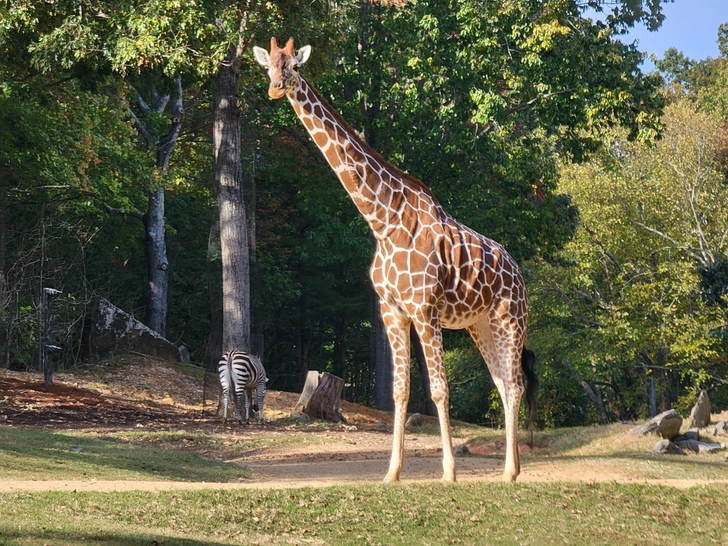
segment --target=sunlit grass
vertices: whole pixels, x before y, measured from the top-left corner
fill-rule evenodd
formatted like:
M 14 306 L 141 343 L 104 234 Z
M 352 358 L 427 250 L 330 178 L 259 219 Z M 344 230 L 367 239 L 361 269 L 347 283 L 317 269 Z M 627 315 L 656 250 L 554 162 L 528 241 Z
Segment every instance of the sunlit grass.
M 238 466 L 207 458 L 194 451 L 174 451 L 151 446 L 137 445 L 124 439 L 123 435 L 111 435 L 101 436 L 95 433 L 71 432 L 50 432 L 26 429 L 0 428 L 0 479 L 28 480 L 69 479 L 217 481 L 238 481 L 247 477 L 250 472 Z
M 16 545 L 33 544 L 63 545 L 68 544 L 183 544 L 385 544 L 389 545 L 410 544 L 654 544 L 666 542 L 694 544 L 725 544 L 728 540 L 728 488 L 721 486 L 703 487 L 680 490 L 665 487 L 607 484 L 458 484 L 450 486 L 434 483 L 417 485 L 332 487 L 316 489 L 258 490 L 212 490 L 167 492 L 2 494 L 0 502 L 0 543 Z

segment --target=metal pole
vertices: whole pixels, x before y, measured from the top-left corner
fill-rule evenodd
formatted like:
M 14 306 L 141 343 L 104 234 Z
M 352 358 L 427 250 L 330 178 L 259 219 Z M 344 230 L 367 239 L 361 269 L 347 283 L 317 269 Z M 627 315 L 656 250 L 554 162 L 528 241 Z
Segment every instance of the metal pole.
M 41 368 L 44 374 L 44 380 L 46 384 L 51 385 L 52 381 L 53 368 L 51 360 L 49 357 L 49 350 L 54 350 L 58 348 L 51 343 L 52 311 L 53 299 L 62 292 L 52 288 L 43 288 L 41 309 L 42 317 L 41 348 Z

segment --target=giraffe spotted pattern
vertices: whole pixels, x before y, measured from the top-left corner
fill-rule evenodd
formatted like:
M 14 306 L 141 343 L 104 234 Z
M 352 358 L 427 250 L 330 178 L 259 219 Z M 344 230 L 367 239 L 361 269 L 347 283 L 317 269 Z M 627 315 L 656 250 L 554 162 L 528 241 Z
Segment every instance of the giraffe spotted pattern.
M 256 60 L 268 70 L 270 78 L 269 95 L 275 99 L 287 97 L 301 121 L 369 225 L 376 240 L 376 250 L 370 273 L 380 301 L 382 316 L 392 350 L 395 412 L 392 457 L 385 481 L 398 481 L 402 467 L 405 417 L 410 388 L 410 324 L 414 326 L 425 353 L 433 401 L 438 409 L 443 446 L 443 481 L 454 481 L 456 476 L 449 421 L 449 395 L 443 360 L 442 328 L 468 330 L 484 358 L 504 404 L 506 419 L 506 462 L 504 480 L 513 481 L 520 472 L 517 435 L 518 412 L 523 391 L 522 366 L 526 349 L 527 298 L 525 285 L 518 266 L 501 245 L 458 222 L 444 210 L 432 193 L 423 183 L 388 163 L 362 139 L 297 71 L 312 51 L 308 45 L 295 52 L 292 39 L 281 49 L 273 37 L 270 52 L 254 47 Z

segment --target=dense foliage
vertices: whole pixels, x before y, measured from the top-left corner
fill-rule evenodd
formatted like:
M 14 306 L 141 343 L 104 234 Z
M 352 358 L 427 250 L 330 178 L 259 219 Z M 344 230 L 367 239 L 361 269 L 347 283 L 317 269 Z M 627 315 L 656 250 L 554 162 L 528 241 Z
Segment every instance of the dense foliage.
M 659 0 L 499 0 L 315 3 L 304 7 L 280 2 L 173 1 L 105 2 L 3 0 L 0 11 L 0 365 L 31 368 L 37 363 L 37 300 L 42 286 L 59 288 L 55 341 L 65 348 L 59 365 L 74 365 L 82 355 L 80 332 L 86 305 L 99 294 L 141 318 L 145 313 L 144 226 L 134 215 L 109 214 L 108 210 L 144 210 L 150 188 L 164 184 L 170 285 L 167 337 L 188 347 L 195 361 L 203 361 L 219 326 L 221 288 L 211 136 L 211 74 L 242 29 L 260 46 L 274 33 L 314 47 L 305 75 L 388 160 L 425 181 L 448 210 L 473 228 L 504 243 L 523 266 L 532 295 L 531 340 L 540 358 L 542 424 L 579 424 L 649 413 L 649 380 L 654 376 L 659 408 L 686 403 L 698 388 L 718 389 L 726 376 L 722 335 L 728 283 L 721 237 L 726 165 L 724 59 L 696 63 L 674 54 L 669 75 L 681 89 L 661 93 L 662 77 L 640 72 L 641 53 L 618 39 L 633 24 L 660 25 Z M 267 100 L 267 79 L 247 51 L 240 72 L 241 149 L 251 238 L 251 280 L 253 328 L 274 388 L 298 389 L 306 369 L 325 369 L 346 378 L 348 398 L 373 402 L 372 297 L 367 271 L 373 247 L 365 225 L 287 104 Z M 161 179 L 129 113 L 137 90 L 170 87 L 176 74 L 182 74 L 186 117 L 167 175 Z M 498 424 L 501 410 L 487 372 L 469 339 L 454 331 L 445 338 L 454 417 Z M 692 166 L 697 156 L 710 160 L 702 168 L 699 218 L 680 197 L 683 182 L 666 161 L 679 156 Z M 163 135 L 170 121 L 161 116 L 144 122 Z M 422 410 L 422 394 L 413 394 L 412 409 Z M 695 257 L 708 244 L 712 257 Z M 649 147 L 665 125 L 665 138 Z M 588 9 L 605 10 L 601 21 Z

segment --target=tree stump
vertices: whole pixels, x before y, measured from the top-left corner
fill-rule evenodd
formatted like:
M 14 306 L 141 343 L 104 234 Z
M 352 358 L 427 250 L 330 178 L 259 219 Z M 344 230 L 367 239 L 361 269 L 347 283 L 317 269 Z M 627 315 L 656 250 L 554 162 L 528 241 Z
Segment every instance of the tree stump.
M 297 413 L 306 413 L 312 418 L 328 420 L 337 423 L 344 420 L 340 412 L 339 403 L 343 389 L 344 383 L 343 379 L 325 372 L 309 371 L 300 397 L 294 409 Z

